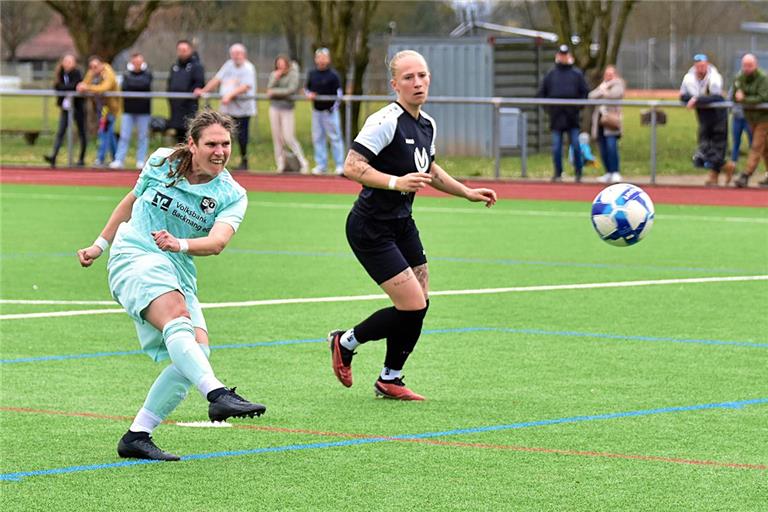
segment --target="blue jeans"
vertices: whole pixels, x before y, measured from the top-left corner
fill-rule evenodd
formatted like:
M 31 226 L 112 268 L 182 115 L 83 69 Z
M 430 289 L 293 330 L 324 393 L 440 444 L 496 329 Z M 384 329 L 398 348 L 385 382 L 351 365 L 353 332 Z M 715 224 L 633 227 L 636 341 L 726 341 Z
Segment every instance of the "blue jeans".
M 117 140 L 114 131 L 115 116 L 112 114 L 107 114 L 105 122 L 100 122 L 98 133 L 98 139 L 99 143 L 97 153 L 97 161 L 102 164 L 105 163 L 105 157 L 108 150 L 113 159 L 116 153 Z
M 314 157 L 317 167 L 321 169 L 327 169 L 328 159 L 326 144 L 326 138 L 330 140 L 330 144 L 333 158 L 336 167 L 341 167 L 344 163 L 344 144 L 341 133 L 340 122 L 340 116 L 338 110 L 332 111 L 320 111 L 312 109 L 312 138 L 314 149 Z
M 149 129 L 151 114 L 137 114 L 123 113 L 121 117 L 121 124 L 120 137 L 115 160 L 124 162 L 127 154 L 134 125 L 137 127 L 138 138 L 136 154 L 136 162 L 145 162 L 147 153 L 149 141 Z
M 612 135 L 605 135 L 601 133 L 598 136 L 598 144 L 600 153 L 606 172 L 611 173 L 619 172 L 618 136 Z
M 562 149 L 564 132 L 568 132 L 570 146 L 573 152 L 575 172 L 577 176 L 581 176 L 582 172 L 583 162 L 582 156 L 578 140 L 579 128 L 571 128 L 566 130 L 556 130 L 552 131 L 552 154 L 556 177 L 560 177 L 563 173 L 562 160 Z
M 739 154 L 742 137 L 742 133 L 746 132 L 748 137 L 749 145 L 751 148 L 753 135 L 749 125 L 744 117 L 738 117 L 734 116 L 732 120 L 732 141 L 733 147 L 731 160 L 735 162 L 739 160 Z

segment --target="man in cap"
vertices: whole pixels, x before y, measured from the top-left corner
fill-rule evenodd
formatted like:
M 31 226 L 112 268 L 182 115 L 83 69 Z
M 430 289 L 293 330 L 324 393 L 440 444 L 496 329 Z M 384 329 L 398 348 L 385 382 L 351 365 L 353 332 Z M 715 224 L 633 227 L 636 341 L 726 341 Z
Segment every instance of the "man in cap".
M 583 161 L 578 139 L 580 128 L 580 106 L 573 106 L 553 105 L 548 108 L 550 119 L 550 127 L 552 134 L 552 153 L 554 168 L 553 182 L 562 180 L 563 169 L 562 160 L 564 134 L 567 133 L 572 151 L 575 170 L 575 182 L 581 182 Z M 555 57 L 555 67 L 546 74 L 536 96 L 544 98 L 585 99 L 588 94 L 588 87 L 581 71 L 573 66 L 574 60 L 569 47 L 564 44 L 559 47 Z
M 726 161 L 727 139 L 727 125 L 728 111 L 723 108 L 711 108 L 708 104 L 724 101 L 723 92 L 723 80 L 716 67 L 709 62 L 706 54 L 696 54 L 693 59 L 694 63 L 683 79 L 680 90 L 680 100 L 686 104 L 687 108 L 696 110 L 699 125 L 698 132 L 698 148 L 693 157 L 694 166 L 708 169 L 708 175 L 704 185 L 717 187 L 720 170 L 724 171 L 726 176 L 725 183 L 729 184 L 735 168 L 734 162 Z

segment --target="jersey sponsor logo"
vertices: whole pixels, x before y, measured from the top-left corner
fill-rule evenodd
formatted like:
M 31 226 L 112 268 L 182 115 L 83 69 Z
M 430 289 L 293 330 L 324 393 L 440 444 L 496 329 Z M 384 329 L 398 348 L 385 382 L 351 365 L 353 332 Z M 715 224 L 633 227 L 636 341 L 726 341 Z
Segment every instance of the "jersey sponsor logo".
M 415 148 L 414 153 L 414 161 L 418 172 L 427 172 L 429 167 L 429 157 L 426 148 Z
M 172 198 L 161 193 L 156 191 L 151 203 L 153 206 L 158 207 L 163 211 L 168 211 L 170 205 L 172 200 Z
M 410 138 L 405 138 L 405 143 L 408 144 L 415 144 L 415 140 Z
M 204 213 L 209 214 L 214 213 L 216 207 L 216 203 L 214 199 L 208 197 L 204 197 L 200 203 L 200 207 Z

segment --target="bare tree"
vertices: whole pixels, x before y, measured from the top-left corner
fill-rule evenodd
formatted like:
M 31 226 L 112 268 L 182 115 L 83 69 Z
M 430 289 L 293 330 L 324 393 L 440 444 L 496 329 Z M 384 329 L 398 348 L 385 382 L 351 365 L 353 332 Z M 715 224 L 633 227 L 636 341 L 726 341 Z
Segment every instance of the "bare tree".
M 369 35 L 371 28 L 371 22 L 380 2 L 373 0 L 358 1 L 342 0 L 323 1 L 319 0 L 309 0 L 311 32 L 313 39 L 313 48 L 328 47 L 331 53 L 332 61 L 341 78 L 343 90 L 348 91 L 348 79 L 350 68 L 353 72 L 351 92 L 355 94 L 363 94 L 363 78 L 369 62 Z M 354 103 L 352 110 L 352 123 L 353 133 L 357 132 L 360 108 L 360 103 Z
M 20 1 L 3 1 L 0 10 L 0 32 L 8 61 L 16 61 L 18 47 L 32 37 L 38 34 L 51 18 L 51 10 L 46 6 L 38 2 Z
M 109 62 L 123 50 L 132 46 L 148 25 L 153 13 L 161 7 L 161 0 L 137 1 L 102 1 L 96 0 L 78 1 L 46 0 L 46 4 L 61 15 L 64 23 L 67 27 L 79 53 L 84 56 L 95 54 Z
M 628 17 L 635 4 L 635 0 L 616 1 L 612 0 L 560 0 L 546 2 L 554 30 L 558 36 L 560 43 L 572 44 L 572 37 L 577 35 L 578 41 L 574 46 L 574 55 L 577 66 L 584 70 L 587 81 L 594 85 L 600 80 L 600 73 L 605 66 L 616 63 Z

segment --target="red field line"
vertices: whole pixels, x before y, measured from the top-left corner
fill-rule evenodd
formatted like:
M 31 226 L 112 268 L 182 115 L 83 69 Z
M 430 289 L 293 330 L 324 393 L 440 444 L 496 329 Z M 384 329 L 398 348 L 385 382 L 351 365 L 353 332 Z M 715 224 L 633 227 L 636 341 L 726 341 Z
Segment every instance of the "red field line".
M 572 450 L 512 445 L 477 443 L 471 443 L 430 439 L 421 439 L 380 436 L 365 434 L 322 431 L 251 425 L 232 425 L 236 429 L 314 435 L 326 437 L 357 438 L 371 439 L 376 438 L 389 441 L 452 447 L 539 453 L 573 456 L 609 458 L 654 462 L 753 470 L 768 470 L 768 465 L 759 464 L 737 463 L 646 455 L 626 454 L 607 452 Z M 31 414 L 54 415 L 123 421 L 131 421 L 133 417 L 123 416 L 107 415 L 85 412 L 74 412 L 38 409 L 9 407 L 0 407 L 0 411 L 14 412 Z M 174 421 L 163 421 L 164 424 L 175 425 Z
M 135 183 L 137 171 L 77 170 L 56 170 L 37 168 L 21 168 L 1 167 L 0 172 L 0 183 L 117 187 L 129 188 Z M 710 188 L 689 186 L 643 185 L 655 203 L 666 204 L 768 207 L 768 191 L 754 188 L 741 189 L 731 188 Z M 553 183 L 538 181 L 506 180 L 470 180 L 462 181 L 472 187 L 482 186 L 494 188 L 501 199 L 592 201 L 604 185 L 596 183 Z M 356 194 L 360 189 L 360 185 L 342 177 L 327 176 L 288 175 L 245 173 L 235 173 L 235 179 L 249 191 Z M 428 187 L 419 194 L 430 196 L 442 196 L 443 194 Z

